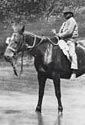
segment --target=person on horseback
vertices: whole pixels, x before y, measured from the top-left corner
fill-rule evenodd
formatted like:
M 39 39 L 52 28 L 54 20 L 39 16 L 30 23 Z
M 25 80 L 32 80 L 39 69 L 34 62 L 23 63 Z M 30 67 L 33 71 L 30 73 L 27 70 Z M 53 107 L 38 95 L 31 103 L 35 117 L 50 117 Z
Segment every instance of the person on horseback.
M 78 25 L 74 17 L 74 13 L 73 10 L 68 7 L 65 7 L 63 11 L 64 18 L 67 20 L 62 24 L 62 25 L 60 29 L 58 34 L 57 34 L 55 29 L 52 30 L 52 32 L 58 36 L 59 36 L 60 40 L 58 40 L 62 42 L 62 40 L 66 42 L 69 48 L 69 54 L 71 58 L 71 66 L 72 72 L 71 79 L 77 78 L 76 77 L 76 71 L 78 68 L 77 60 L 77 56 L 75 50 L 76 37 L 77 39 L 78 37 Z

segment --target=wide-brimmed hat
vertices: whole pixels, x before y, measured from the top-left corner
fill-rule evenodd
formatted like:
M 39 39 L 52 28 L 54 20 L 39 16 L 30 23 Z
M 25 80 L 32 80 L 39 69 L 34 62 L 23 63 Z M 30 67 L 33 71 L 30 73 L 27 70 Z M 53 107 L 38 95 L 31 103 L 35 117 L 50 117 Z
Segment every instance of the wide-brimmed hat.
M 63 13 L 74 13 L 73 9 L 69 8 L 70 7 L 65 7 L 63 11 Z

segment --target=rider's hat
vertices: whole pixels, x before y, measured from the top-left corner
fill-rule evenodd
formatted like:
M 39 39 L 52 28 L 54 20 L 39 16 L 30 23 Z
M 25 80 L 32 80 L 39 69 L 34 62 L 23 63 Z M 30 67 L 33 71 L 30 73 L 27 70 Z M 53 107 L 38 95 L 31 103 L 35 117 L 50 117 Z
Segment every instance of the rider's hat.
M 63 11 L 63 13 L 75 13 L 72 11 L 74 10 L 68 7 L 65 7 Z

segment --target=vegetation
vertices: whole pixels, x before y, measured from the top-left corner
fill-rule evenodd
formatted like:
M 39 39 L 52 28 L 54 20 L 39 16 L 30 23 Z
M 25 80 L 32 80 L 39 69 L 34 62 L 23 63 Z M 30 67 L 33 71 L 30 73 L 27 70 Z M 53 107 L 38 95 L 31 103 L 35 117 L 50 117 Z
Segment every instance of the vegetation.
M 79 26 L 79 31 L 80 37 L 84 37 L 85 31 L 85 0 L 0 0 L 0 57 L 3 54 L 6 46 L 5 43 L 6 38 L 11 35 L 12 31 L 10 23 L 10 21 L 15 20 L 13 19 L 17 16 L 21 18 L 21 20 L 25 21 L 26 29 L 26 30 L 30 30 L 28 31 L 35 33 L 39 35 L 45 35 L 50 36 L 52 35 L 51 30 L 52 28 L 56 28 L 57 32 L 58 31 L 60 26 L 62 22 L 61 13 L 64 7 L 64 6 L 68 6 L 73 8 L 74 9 L 76 14 L 76 18 L 78 22 Z
M 43 16 L 48 16 L 52 14 L 58 14 L 63 10 L 64 6 L 70 6 L 76 8 L 77 6 L 77 8 L 81 6 L 84 6 L 85 4 L 85 0 L 0 0 L 0 14 L 1 18 L 0 19 L 3 20 L 4 18 L 11 17 L 11 18 L 17 15 L 21 16 L 23 19 L 23 17 L 30 18 L 32 16 L 40 16 L 45 15 Z

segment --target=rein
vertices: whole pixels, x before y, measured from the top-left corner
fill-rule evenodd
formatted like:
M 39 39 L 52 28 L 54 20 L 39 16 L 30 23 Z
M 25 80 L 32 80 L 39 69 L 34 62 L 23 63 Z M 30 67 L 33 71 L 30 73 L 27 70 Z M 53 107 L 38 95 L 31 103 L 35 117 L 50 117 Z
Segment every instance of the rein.
M 27 49 L 31 49 L 35 47 L 36 41 L 36 37 L 35 35 L 33 44 L 34 45 L 30 46 L 27 44 L 25 44 Z
M 23 70 L 23 63 L 24 51 L 25 39 L 24 34 L 23 36 L 23 43 L 21 49 L 22 47 L 21 59 L 21 70 L 19 74 L 19 76 L 22 74 Z
M 52 45 L 57 46 L 58 45 L 58 41 L 57 43 L 54 43 L 48 36 L 47 38 L 50 42 Z M 59 38 L 57 35 L 56 37 L 59 42 Z
M 35 47 L 40 45 L 45 38 L 46 37 L 42 37 L 39 43 L 36 45 L 36 39 L 37 35 L 34 35 L 34 41 L 32 46 L 30 46 L 27 44 L 25 44 L 28 50 L 29 49 L 33 49 Z

